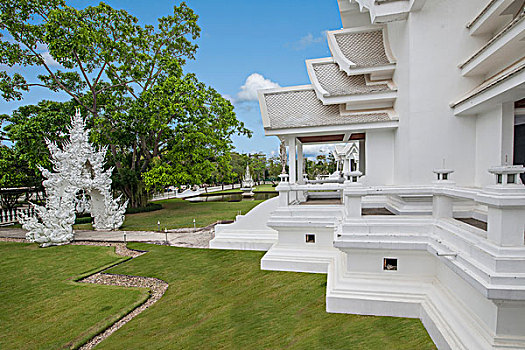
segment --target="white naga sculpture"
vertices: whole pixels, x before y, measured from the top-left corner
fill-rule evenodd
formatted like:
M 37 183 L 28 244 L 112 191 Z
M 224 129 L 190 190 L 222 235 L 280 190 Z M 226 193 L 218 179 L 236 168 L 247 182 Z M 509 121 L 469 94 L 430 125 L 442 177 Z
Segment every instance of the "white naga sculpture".
M 47 197 L 45 206 L 34 205 L 38 217 L 29 217 L 22 214 L 19 219 L 24 229 L 28 231 L 26 235 L 28 240 L 38 243 L 43 247 L 69 243 L 74 237 L 72 226 L 75 222 L 76 212 L 90 212 L 95 221 L 93 225 L 96 230 L 114 230 L 119 228 L 124 220 L 124 215 L 128 202 L 121 204 L 121 196 L 115 199 L 111 191 L 111 176 L 113 169 L 104 170 L 104 159 L 107 148 L 96 150 L 90 143 L 88 138 L 89 130 L 85 128 L 85 123 L 78 108 L 75 115 L 72 119 L 69 131 L 69 142 L 65 142 L 60 149 L 55 143 L 46 140 L 51 155 L 50 159 L 53 165 L 53 172 L 39 166 L 45 180 L 43 182 Z

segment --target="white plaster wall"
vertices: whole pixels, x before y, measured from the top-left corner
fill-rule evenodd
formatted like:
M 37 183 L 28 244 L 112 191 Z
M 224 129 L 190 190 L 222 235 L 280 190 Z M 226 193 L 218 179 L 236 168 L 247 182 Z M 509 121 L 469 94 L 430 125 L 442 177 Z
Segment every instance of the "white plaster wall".
M 444 287 L 469 310 L 471 310 L 471 316 L 487 330 L 492 333 L 496 331 L 497 307 L 493 302 L 486 298 L 478 291 L 443 264 L 438 264 L 437 271 L 437 277 Z
M 485 297 L 481 293 L 460 277 L 435 256 L 425 251 L 362 249 L 345 249 L 347 261 L 345 266 L 350 275 L 365 273 L 371 281 L 376 278 L 382 280 L 386 278 L 394 280 L 407 281 L 416 278 L 422 281 L 432 281 L 435 286 L 440 288 L 440 298 L 445 301 L 447 310 L 441 311 L 454 314 L 454 322 L 468 322 L 464 325 L 472 332 L 469 336 L 492 336 L 496 334 L 504 336 L 508 334 L 515 336 L 525 336 L 525 302 L 505 302 L 498 305 Z M 398 271 L 383 271 L 383 258 L 398 258 Z M 458 310 L 461 305 L 462 311 Z M 458 305 L 458 309 L 453 306 Z
M 367 185 L 388 185 L 393 183 L 394 165 L 394 131 L 390 130 L 380 130 L 376 131 L 368 131 L 366 134 L 365 155 L 366 167 L 365 176 L 363 179 L 363 183 Z
M 499 114 L 497 110 L 491 110 L 477 115 L 476 120 L 476 178 L 475 185 L 480 187 L 494 183 L 494 175 L 490 174 L 487 170 L 490 166 L 497 165 L 500 159 L 501 148 L 499 145 L 498 138 L 501 137 L 502 128 L 501 119 L 501 110 Z
M 487 2 L 482 0 L 459 1 L 455 0 L 441 0 L 439 1 L 427 1 L 421 11 L 411 13 L 406 21 L 389 23 L 387 27 L 391 48 L 397 60 L 397 65 L 394 80 L 398 87 L 398 96 L 395 107 L 400 119 L 400 124 L 395 137 L 395 156 L 394 183 L 399 184 L 423 184 L 433 180 L 432 170 L 442 166 L 444 158 L 447 166 L 456 170 L 452 178 L 460 185 L 473 185 L 475 177 L 476 129 L 475 118 L 455 117 L 449 103 L 469 91 L 482 81 L 482 77 L 463 78 L 457 65 L 474 52 L 483 42 L 482 38 L 477 39 L 470 36 L 465 26 Z
M 512 103 L 507 103 L 479 114 L 475 117 L 476 123 L 476 132 L 475 185 L 481 187 L 496 183 L 493 175 L 487 171 L 490 167 L 507 163 L 512 165 L 513 155 L 514 117 L 514 111 Z
M 435 276 L 436 270 L 435 259 L 425 251 L 417 251 L 395 250 L 390 251 L 384 250 L 361 250 L 354 249 L 346 251 L 347 255 L 347 267 L 349 272 L 379 273 L 391 276 L 400 275 L 411 275 L 419 277 L 424 276 Z M 398 258 L 398 271 L 383 271 L 383 258 Z
M 497 306 L 499 306 L 497 323 L 497 334 L 510 334 L 514 335 L 525 336 L 525 303 L 521 302 L 517 302 L 505 301 L 507 302 L 502 302 Z
M 310 228 L 304 228 L 300 229 L 296 228 L 284 229 L 279 229 L 278 238 L 278 245 L 292 245 L 300 249 L 305 248 L 325 248 L 327 247 L 332 248 L 333 246 L 334 233 L 333 228 L 325 228 L 314 227 Z M 306 234 L 315 234 L 315 243 L 306 243 Z
M 510 101 L 512 102 L 507 102 L 501 105 L 502 125 L 502 134 L 499 140 L 501 144 L 501 163 L 495 165 L 504 164 L 513 164 L 514 155 L 514 135 L 515 115 L 514 102 Z

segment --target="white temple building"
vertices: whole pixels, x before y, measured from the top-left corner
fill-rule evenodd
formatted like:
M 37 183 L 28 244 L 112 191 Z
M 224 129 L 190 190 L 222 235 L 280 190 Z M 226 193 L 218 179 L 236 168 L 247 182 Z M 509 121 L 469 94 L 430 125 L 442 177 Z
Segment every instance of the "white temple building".
M 307 60 L 306 65 L 311 84 L 259 91 L 259 99 L 265 134 L 283 139 L 288 149 L 289 175 L 278 185 L 279 197 L 265 202 L 231 225 L 218 225 L 211 248 L 268 250 L 261 262 L 262 269 L 319 273 L 327 273 L 326 310 L 330 312 L 420 318 L 439 349 L 525 349 L 525 188 L 523 184 L 525 155 L 525 0 L 519 0 L 338 0 L 343 28 L 326 33 L 331 57 Z M 342 181 L 317 181 L 305 178 L 303 168 L 303 144 L 347 143 L 336 149 L 336 159 L 342 162 Z

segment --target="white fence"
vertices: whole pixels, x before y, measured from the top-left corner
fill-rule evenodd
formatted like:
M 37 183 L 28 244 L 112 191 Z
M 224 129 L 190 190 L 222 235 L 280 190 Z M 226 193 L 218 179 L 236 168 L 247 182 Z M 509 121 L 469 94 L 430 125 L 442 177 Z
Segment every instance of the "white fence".
M 0 224 L 6 224 L 17 223 L 20 213 L 24 213 L 26 215 L 31 217 L 36 216 L 36 211 L 31 207 L 17 207 L 19 208 L 14 208 L 9 210 L 7 209 L 0 209 Z

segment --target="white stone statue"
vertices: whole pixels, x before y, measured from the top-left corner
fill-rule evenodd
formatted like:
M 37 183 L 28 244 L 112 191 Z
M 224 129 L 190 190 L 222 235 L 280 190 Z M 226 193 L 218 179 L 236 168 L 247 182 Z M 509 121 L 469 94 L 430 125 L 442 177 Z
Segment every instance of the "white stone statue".
M 245 174 L 243 178 L 241 190 L 243 191 L 242 196 L 243 197 L 253 197 L 254 195 L 253 191 L 253 187 L 255 184 L 250 173 L 249 166 L 247 165 Z
M 282 141 L 281 139 L 279 152 L 281 165 L 282 167 L 281 174 L 286 174 L 286 161 L 287 163 L 286 147 L 283 139 Z
M 250 173 L 249 166 L 247 165 L 245 174 L 243 178 L 242 185 L 243 188 L 251 188 L 254 186 L 254 182 Z
M 31 217 L 21 214 L 19 220 L 23 228 L 28 231 L 26 236 L 28 240 L 38 243 L 43 247 L 69 243 L 74 237 L 72 226 L 75 222 L 76 212 L 90 212 L 95 221 L 93 225 L 96 230 L 116 230 L 122 225 L 128 201 L 121 204 L 121 196 L 114 198 L 111 189 L 111 176 L 113 169 L 104 170 L 106 147 L 96 150 L 89 142 L 89 129 L 86 129 L 84 120 L 78 108 L 69 128 L 69 141 L 64 143 L 60 149 L 55 143 L 46 140 L 51 155 L 50 160 L 53 165 L 54 173 L 45 168 L 39 167 L 45 180 L 43 182 L 47 197 L 45 206 L 34 205 L 38 217 Z M 77 197 L 81 192 L 81 198 Z

